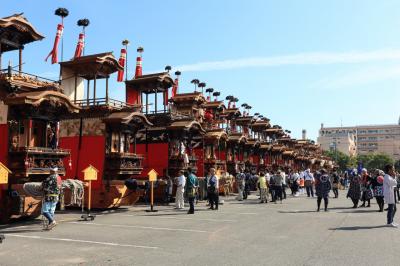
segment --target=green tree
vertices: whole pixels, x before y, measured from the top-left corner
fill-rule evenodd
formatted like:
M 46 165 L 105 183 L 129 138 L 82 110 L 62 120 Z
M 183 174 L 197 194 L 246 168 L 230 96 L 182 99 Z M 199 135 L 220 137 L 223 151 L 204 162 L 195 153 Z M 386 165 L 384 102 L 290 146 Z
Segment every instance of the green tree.
M 357 156 L 357 160 L 358 162 L 362 162 L 364 168 L 369 169 L 367 170 L 379 169 L 383 170 L 386 164 L 394 164 L 394 160 L 389 156 L 385 154 L 373 153 L 375 154 L 359 155 Z
M 329 157 L 334 161 L 335 161 L 338 166 L 340 171 L 344 171 L 348 169 L 349 168 L 353 168 L 356 164 L 357 160 L 356 162 L 355 158 L 349 156 L 339 151 L 324 151 L 324 155 Z

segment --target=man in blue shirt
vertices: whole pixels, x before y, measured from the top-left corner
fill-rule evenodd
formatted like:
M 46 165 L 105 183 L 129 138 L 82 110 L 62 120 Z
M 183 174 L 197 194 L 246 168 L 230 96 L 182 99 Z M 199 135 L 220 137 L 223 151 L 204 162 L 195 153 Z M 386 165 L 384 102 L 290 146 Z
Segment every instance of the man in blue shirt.
M 194 201 L 196 194 L 196 189 L 197 189 L 199 185 L 198 181 L 197 176 L 192 173 L 192 169 L 190 168 L 187 169 L 188 175 L 185 190 L 186 191 L 190 207 L 188 213 L 189 214 L 194 214 Z
M 44 199 L 42 207 L 42 213 L 44 217 L 48 220 L 48 226 L 44 229 L 50 230 L 57 225 L 56 221 L 54 219 L 54 215 L 59 196 L 60 191 L 58 181 L 59 178 L 57 173 L 58 169 L 56 168 L 51 168 L 50 173 L 50 174 L 42 183 L 43 190 L 44 194 Z

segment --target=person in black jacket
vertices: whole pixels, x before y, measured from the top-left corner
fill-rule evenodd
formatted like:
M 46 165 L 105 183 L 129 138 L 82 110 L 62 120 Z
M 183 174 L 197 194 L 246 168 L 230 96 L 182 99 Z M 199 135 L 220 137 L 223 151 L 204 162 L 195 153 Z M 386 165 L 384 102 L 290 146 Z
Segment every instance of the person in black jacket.
M 331 189 L 331 186 L 330 179 L 325 169 L 322 169 L 318 175 L 317 173 L 315 180 L 315 184 L 317 199 L 317 210 L 319 213 L 322 199 L 323 197 L 325 206 L 324 210 L 327 211 L 328 209 L 328 201 L 329 193 Z
M 332 190 L 334 194 L 334 198 L 338 198 L 339 194 L 338 187 L 339 189 L 339 178 L 340 180 L 339 176 L 336 171 L 332 174 Z

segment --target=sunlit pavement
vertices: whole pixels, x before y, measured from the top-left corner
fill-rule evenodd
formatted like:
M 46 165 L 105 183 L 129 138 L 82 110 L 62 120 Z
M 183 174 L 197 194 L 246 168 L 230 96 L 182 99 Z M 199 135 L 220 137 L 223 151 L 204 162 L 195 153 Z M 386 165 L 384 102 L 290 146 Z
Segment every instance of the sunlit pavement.
M 345 192 L 341 191 L 340 199 L 330 199 L 330 212 L 316 212 L 316 199 L 303 196 L 296 198 L 289 196 L 282 204 L 278 203 L 259 204 L 254 192 L 247 201 L 237 202 L 232 196 L 216 211 L 208 210 L 204 202 L 198 204 L 195 215 L 187 215 L 185 211 L 179 211 L 170 206 L 156 206 L 158 213 L 145 213 L 146 206 L 140 206 L 99 213 L 94 221 L 79 221 L 80 217 L 79 213 L 58 214 L 57 219 L 61 222 L 51 231 L 42 231 L 40 221 L 20 223 L 1 227 L 1 234 L 5 234 L 6 238 L 0 246 L 0 265 L 399 265 L 400 243 L 400 229 L 385 227 L 386 213 L 378 213 L 375 201 L 370 208 L 351 209 L 352 203 L 344 197 Z M 394 219 L 399 222 L 399 215 Z

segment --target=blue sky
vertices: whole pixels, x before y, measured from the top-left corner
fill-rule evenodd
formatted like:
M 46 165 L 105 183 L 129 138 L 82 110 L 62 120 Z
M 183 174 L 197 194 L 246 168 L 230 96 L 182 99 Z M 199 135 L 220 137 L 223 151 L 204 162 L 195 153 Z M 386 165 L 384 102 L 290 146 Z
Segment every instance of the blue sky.
M 173 0 L 165 1 L 107 0 L 85 1 L 70 0 L 66 1 L 46 0 L 37 1 L 21 0 L 1 3 L 0 17 L 23 11 L 26 16 L 47 39 L 27 46 L 24 53 L 24 71 L 55 78 L 59 67 L 43 61 L 52 46 L 58 18 L 52 14 L 57 7 L 67 7 L 71 14 L 65 19 L 64 42 L 65 59 L 72 58 L 80 29 L 75 25 L 79 18 L 89 18 L 92 24 L 87 28 L 87 39 L 86 54 L 111 51 L 118 57 L 122 40 L 127 37 L 131 42 L 128 59 L 130 72 L 134 70 L 135 52 L 136 46 L 143 46 L 145 50 L 143 57 L 143 69 L 145 73 L 161 70 L 168 64 L 182 71 L 180 92 L 192 91 L 191 79 L 197 78 L 225 95 L 231 94 L 254 107 L 252 112 L 259 112 L 271 119 L 272 124 L 278 124 L 292 131 L 293 137 L 300 137 L 302 128 L 307 129 L 309 138 L 316 138 L 321 123 L 329 126 L 365 124 L 396 123 L 399 117 L 400 81 L 400 0 L 339 0 L 331 1 L 309 0 L 298 1 L 294 0 L 279 1 L 265 0 L 211 0 L 193 1 Z M 123 85 L 113 82 L 111 92 L 113 98 L 125 99 Z M 8 53 L 3 56 L 3 64 L 9 60 L 17 61 L 17 53 Z

